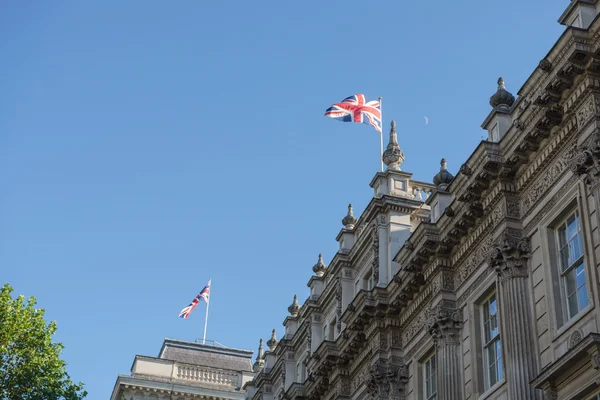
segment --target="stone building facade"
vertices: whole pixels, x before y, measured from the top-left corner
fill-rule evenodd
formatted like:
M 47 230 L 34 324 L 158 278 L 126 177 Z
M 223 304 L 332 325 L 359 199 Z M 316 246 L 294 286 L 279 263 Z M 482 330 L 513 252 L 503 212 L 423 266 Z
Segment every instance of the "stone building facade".
M 279 342 L 274 331 L 266 352 L 260 349 L 254 368 L 258 375 L 245 386 L 248 400 L 385 399 L 429 400 L 434 399 L 600 399 L 600 307 L 598 266 L 600 261 L 600 31 L 599 0 L 572 0 L 560 20 L 566 30 L 514 97 L 500 78 L 497 91 L 490 99 L 491 111 L 481 126 L 489 133 L 454 175 L 449 173 L 444 160 L 432 184 L 412 180 L 412 174 L 399 170 L 404 156 L 397 143 L 395 127 L 392 123 L 389 144 L 383 156 L 388 171 L 376 174 L 371 183 L 375 196 L 357 219 L 350 208 L 337 237 L 340 249 L 326 266 L 321 256 L 308 283 L 310 296 L 302 305 L 294 298 Z
M 117 400 L 231 400 L 244 400 L 246 396 L 243 386 L 254 378 L 252 363 L 252 351 L 233 349 L 220 346 L 175 340 L 165 339 L 158 357 L 136 356 L 133 363 L 130 376 L 124 375 L 118 376 L 110 400 Z

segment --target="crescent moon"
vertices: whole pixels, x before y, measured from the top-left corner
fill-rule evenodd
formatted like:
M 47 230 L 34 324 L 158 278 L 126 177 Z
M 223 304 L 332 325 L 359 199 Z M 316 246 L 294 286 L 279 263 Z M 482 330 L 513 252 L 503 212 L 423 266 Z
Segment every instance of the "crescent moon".
M 424 117 L 425 121 L 425 125 L 427 126 L 429 122 L 429 119 L 426 117 Z

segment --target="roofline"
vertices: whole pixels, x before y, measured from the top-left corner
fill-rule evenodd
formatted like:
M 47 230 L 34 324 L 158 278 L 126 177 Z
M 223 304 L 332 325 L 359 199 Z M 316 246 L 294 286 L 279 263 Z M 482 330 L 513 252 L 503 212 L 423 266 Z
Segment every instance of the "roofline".
M 198 343 L 174 339 L 165 338 L 163 344 L 159 353 L 158 358 L 162 358 L 166 345 L 168 344 L 174 347 L 182 348 L 199 351 L 200 350 L 209 352 L 229 355 L 247 358 L 252 359 L 253 355 L 253 351 L 251 350 L 218 347 L 213 345 L 202 344 Z

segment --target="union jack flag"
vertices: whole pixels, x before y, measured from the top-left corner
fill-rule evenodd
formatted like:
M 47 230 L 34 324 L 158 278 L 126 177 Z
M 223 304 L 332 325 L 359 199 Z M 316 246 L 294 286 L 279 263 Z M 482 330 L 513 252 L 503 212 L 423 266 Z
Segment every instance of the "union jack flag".
M 372 125 L 378 132 L 382 133 L 381 104 L 377 100 L 366 102 L 364 94 L 357 94 L 356 95 L 348 97 L 341 102 L 333 105 L 325 111 L 325 116 L 345 122 L 357 122 Z
M 210 290 L 211 280 L 209 280 L 207 284 L 197 296 L 193 299 L 191 303 L 180 312 L 179 317 L 182 318 L 187 319 L 193 310 L 198 304 L 202 299 L 208 304 L 209 302 Z

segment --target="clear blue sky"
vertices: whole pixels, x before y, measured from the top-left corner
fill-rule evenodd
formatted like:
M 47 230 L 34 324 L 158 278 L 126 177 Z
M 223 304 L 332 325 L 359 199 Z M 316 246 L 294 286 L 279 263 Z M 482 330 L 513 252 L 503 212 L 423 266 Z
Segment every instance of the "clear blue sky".
M 569 2 L 565 0 L 447 1 L 318 2 L 314 1 L 163 2 L 141 1 L 101 1 L 5 2 L 0 13 L 0 283 L 11 282 L 17 294 L 33 295 L 58 325 L 57 339 L 65 344 L 64 356 L 73 379 L 84 382 L 92 400 L 108 398 L 118 374 L 128 374 L 135 354 L 156 356 L 164 337 L 191 340 L 201 336 L 205 307 L 198 307 L 187 321 L 176 317 L 211 277 L 214 283 L 207 336 L 229 346 L 255 350 L 260 337 L 268 338 L 272 328 L 283 331 L 281 324 L 295 292 L 303 302 L 309 293 L 306 285 L 320 251 L 328 262 L 337 250 L 336 238 L 349 201 L 360 214 L 371 198 L 370 180 L 378 170 L 378 134 L 366 125 L 336 122 L 322 116 L 327 107 L 354 93 L 384 97 L 384 124 L 387 131 L 390 119 L 397 119 L 400 144 L 407 158 L 402 168 L 419 180 L 431 181 L 443 156 L 454 174 L 486 133 L 479 127 L 490 110 L 488 99 L 495 92 L 497 78 L 502 75 L 514 95 L 564 29 L 556 21 Z

